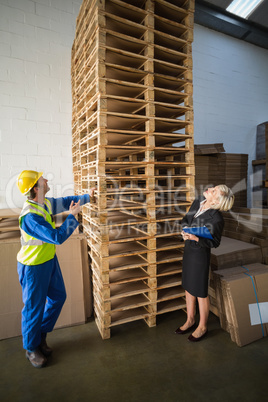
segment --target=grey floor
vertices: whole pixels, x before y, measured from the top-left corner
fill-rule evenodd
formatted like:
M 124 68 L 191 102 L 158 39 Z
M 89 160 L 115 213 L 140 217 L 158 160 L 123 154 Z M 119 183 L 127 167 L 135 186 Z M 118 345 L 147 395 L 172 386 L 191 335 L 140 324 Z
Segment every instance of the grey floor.
M 209 332 L 207 338 L 196 344 L 187 341 L 188 335 L 179 336 L 174 333 L 175 329 L 184 322 L 186 314 L 181 311 L 158 316 L 156 328 L 149 328 L 142 320 L 126 324 L 113 328 L 111 339 L 102 341 L 94 321 L 78 326 L 55 330 L 48 336 L 48 343 L 54 350 L 46 368 L 36 369 L 26 360 L 20 337 L 0 341 L 1 363 L 1 386 L 0 401 L 5 402 L 60 401 L 64 402 L 91 401 L 131 402 L 172 401 L 184 402 L 193 401 L 262 401 L 267 400 L 268 390 L 268 337 L 241 348 L 231 341 L 229 334 L 221 330 L 218 318 L 211 313 L 209 319 Z

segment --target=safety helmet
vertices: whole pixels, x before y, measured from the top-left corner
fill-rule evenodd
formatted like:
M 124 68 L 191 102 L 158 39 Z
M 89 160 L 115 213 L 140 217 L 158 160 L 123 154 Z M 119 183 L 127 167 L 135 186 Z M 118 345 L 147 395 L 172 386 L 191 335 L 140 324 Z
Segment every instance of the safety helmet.
M 37 182 L 39 178 L 43 175 L 43 172 L 39 172 L 31 170 L 25 170 L 21 172 L 17 179 L 17 185 L 19 189 L 23 195 L 26 195 Z

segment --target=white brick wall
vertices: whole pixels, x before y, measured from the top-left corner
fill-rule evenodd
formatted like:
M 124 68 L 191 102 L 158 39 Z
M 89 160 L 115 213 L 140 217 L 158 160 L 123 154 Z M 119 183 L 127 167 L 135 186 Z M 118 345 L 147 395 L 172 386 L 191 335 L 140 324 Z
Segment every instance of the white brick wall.
M 76 18 L 83 0 L 0 0 L 0 151 L 0 208 L 16 206 L 21 206 L 24 200 L 15 186 L 15 178 L 22 169 L 34 169 L 44 171 L 44 175 L 53 179 L 52 190 L 57 188 L 57 196 L 61 195 L 60 191 L 71 193 L 73 182 L 71 160 L 71 111 L 72 107 L 70 74 L 71 68 L 71 48 L 75 33 Z
M 44 171 L 44 175 L 50 179 L 51 195 L 58 196 L 72 194 L 71 122 L 72 101 L 71 96 L 71 49 L 75 33 L 76 20 L 82 0 L 0 0 L 0 167 L 0 208 L 22 205 L 24 198 L 19 193 L 15 185 L 15 179 L 19 172 L 26 168 Z M 267 77 L 268 51 L 196 25 L 194 33 L 193 56 L 195 135 L 195 143 L 206 143 L 223 142 L 227 152 L 249 153 L 251 159 L 255 159 L 256 126 L 267 120 L 268 88 Z

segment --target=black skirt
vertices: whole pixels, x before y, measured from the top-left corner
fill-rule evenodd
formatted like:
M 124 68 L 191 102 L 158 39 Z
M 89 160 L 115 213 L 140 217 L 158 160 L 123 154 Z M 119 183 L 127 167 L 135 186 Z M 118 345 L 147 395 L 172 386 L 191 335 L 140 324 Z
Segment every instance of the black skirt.
M 211 249 L 208 247 L 201 247 L 196 241 L 186 240 L 185 244 L 183 260 L 182 283 L 183 288 L 192 295 L 196 297 L 204 298 L 208 296 L 208 284 L 210 261 Z

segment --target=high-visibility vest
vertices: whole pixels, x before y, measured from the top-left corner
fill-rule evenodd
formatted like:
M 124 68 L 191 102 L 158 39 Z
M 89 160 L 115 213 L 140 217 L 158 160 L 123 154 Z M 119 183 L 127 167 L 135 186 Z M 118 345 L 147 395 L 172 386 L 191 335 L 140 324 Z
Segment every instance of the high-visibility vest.
M 21 248 L 17 256 L 17 260 L 21 263 L 25 265 L 38 265 L 46 262 L 54 258 L 56 250 L 56 245 L 44 242 L 33 237 L 26 233 L 22 228 L 22 219 L 25 215 L 29 213 L 33 213 L 42 216 L 55 230 L 55 224 L 52 219 L 52 209 L 50 201 L 46 198 L 44 202 L 48 210 L 48 211 L 40 205 L 27 200 L 24 205 L 19 218 L 19 223 L 21 234 Z

